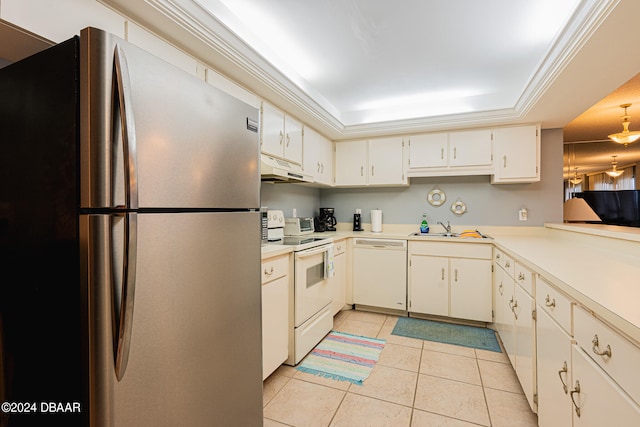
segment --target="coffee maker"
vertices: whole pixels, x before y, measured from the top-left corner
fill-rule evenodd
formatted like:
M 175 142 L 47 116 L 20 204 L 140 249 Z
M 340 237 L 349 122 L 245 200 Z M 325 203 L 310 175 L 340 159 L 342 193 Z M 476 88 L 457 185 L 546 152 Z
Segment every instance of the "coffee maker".
M 334 215 L 334 208 L 319 208 L 319 215 L 315 219 L 315 232 L 328 231 L 336 231 L 335 225 L 338 223 Z

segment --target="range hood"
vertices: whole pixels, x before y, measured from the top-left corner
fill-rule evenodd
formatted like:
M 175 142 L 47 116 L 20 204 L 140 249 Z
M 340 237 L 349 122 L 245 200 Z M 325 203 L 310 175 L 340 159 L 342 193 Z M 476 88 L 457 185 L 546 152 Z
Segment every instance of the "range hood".
M 269 182 L 280 183 L 289 182 L 293 183 L 300 182 L 314 182 L 313 178 L 311 175 L 304 173 L 300 165 L 294 164 L 281 159 L 275 158 L 261 153 L 261 180 L 264 182 Z

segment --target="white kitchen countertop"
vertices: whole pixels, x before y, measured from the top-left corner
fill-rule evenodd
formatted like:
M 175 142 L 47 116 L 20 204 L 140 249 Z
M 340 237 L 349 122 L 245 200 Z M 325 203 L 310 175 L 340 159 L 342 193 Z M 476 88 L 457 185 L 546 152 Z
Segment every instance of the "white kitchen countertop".
M 418 226 L 383 224 L 383 233 L 373 233 L 369 231 L 353 232 L 350 224 L 339 224 L 337 232 L 316 234 L 337 238 L 359 237 L 429 241 L 440 241 L 493 244 L 498 248 L 509 253 L 517 260 L 537 272 L 584 307 L 588 308 L 640 346 L 640 229 L 595 225 L 547 224 L 543 227 L 499 227 L 477 226 L 453 226 L 453 232 L 477 229 L 493 239 L 408 236 L 417 230 Z M 279 245 L 267 245 L 262 248 L 262 259 L 290 252 L 290 248 Z M 430 227 L 432 232 L 439 233 L 441 226 Z

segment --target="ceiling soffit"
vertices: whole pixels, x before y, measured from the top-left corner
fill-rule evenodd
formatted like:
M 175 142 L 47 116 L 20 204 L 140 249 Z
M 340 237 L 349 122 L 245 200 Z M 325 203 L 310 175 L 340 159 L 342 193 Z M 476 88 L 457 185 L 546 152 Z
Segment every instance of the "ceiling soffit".
M 192 0 L 148 0 L 144 2 L 130 2 L 126 0 L 99 0 L 139 21 L 145 26 L 239 83 L 258 95 L 292 113 L 333 139 L 342 139 L 387 134 L 430 131 L 448 129 L 489 126 L 526 122 L 528 113 L 575 55 L 588 40 L 619 2 L 619 0 L 584 0 L 531 76 L 522 94 L 511 108 L 373 123 L 345 125 L 339 120 L 340 112 L 311 87 L 293 82 L 214 17 Z

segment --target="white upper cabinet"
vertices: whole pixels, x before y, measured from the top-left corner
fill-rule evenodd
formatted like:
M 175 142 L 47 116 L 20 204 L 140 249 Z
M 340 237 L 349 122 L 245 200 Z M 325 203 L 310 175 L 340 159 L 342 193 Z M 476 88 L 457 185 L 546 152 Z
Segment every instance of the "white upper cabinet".
M 424 168 L 442 168 L 447 166 L 448 160 L 448 149 L 449 133 L 436 133 L 432 134 L 414 135 L 409 138 L 409 166 L 410 170 Z
M 329 186 L 333 185 L 333 142 L 309 127 L 305 127 L 303 138 L 304 143 L 303 162 L 303 170 L 313 176 L 315 183 Z
M 492 183 L 523 183 L 540 181 L 540 131 L 539 126 L 533 125 L 521 126 L 501 128 L 494 130 L 495 164 L 494 174 L 492 179 Z
M 397 137 L 395 138 L 382 138 L 369 140 L 369 185 L 400 185 L 407 184 L 406 174 L 404 168 L 404 159 L 403 142 L 402 138 Z
M 360 141 L 338 142 L 335 145 L 335 186 L 366 186 L 368 181 L 367 179 L 368 163 L 368 152 L 367 154 L 368 143 L 365 139 Z
M 449 165 L 452 167 L 473 167 L 477 170 L 491 167 L 492 163 L 492 130 L 472 130 L 474 131 L 452 132 L 449 135 Z
M 302 123 L 296 120 L 274 107 L 264 102 L 262 106 L 261 151 L 266 154 L 281 158 L 296 164 L 303 165 L 303 150 Z
M 339 142 L 335 144 L 335 186 L 375 186 L 408 185 L 408 180 L 405 171 L 405 155 L 403 139 L 399 137 L 366 140 Z
M 414 135 L 409 138 L 409 166 L 408 173 L 409 177 L 492 174 L 492 139 L 491 130 L 474 130 L 455 132 Z

